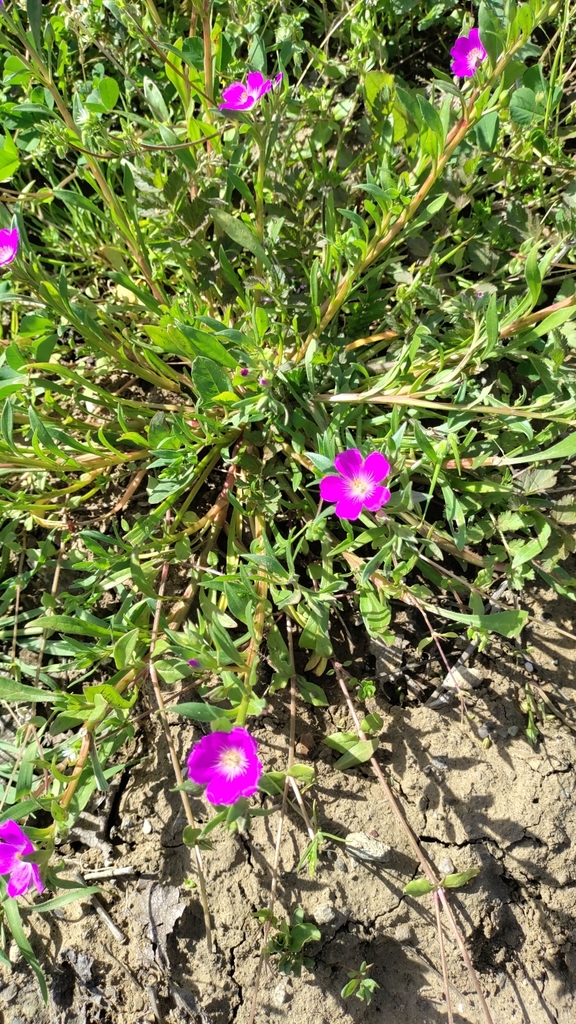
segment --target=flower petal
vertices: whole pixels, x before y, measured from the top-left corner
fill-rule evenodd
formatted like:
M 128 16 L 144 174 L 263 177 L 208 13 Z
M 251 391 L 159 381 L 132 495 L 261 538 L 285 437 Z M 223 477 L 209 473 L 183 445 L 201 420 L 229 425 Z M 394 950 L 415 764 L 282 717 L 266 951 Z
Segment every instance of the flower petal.
M 33 845 L 19 825 L 14 821 L 10 819 L 0 825 L 0 839 L 20 853 L 30 853 L 34 851 Z
M 342 518 L 353 520 L 358 519 L 363 507 L 363 503 L 362 498 L 345 495 L 338 502 L 336 506 L 336 515 Z
M 222 99 L 226 101 L 234 102 L 239 101 L 246 91 L 245 85 L 241 82 L 233 82 L 223 89 L 222 94 Z
M 28 863 L 19 861 L 17 865 L 12 872 L 7 887 L 8 896 L 13 897 L 24 894 L 33 886 L 34 882 L 32 869 L 32 865 Z
M 379 452 L 373 452 L 366 458 L 361 475 L 372 478 L 376 483 L 387 477 L 390 471 L 390 465 L 387 459 Z
M 211 803 L 215 805 L 232 805 L 241 795 L 242 784 L 239 777 L 232 779 L 227 779 L 223 774 L 217 773 L 213 777 L 207 787 L 205 793 L 206 799 Z
M 0 844 L 0 875 L 7 874 L 13 871 L 19 862 L 17 858 L 17 852 L 13 847 L 6 844 Z
M 390 490 L 386 487 L 376 486 L 372 490 L 364 499 L 364 505 L 367 510 L 372 511 L 377 511 L 390 500 L 391 494 Z
M 229 745 L 228 734 L 224 732 L 214 732 L 203 737 L 192 749 L 187 761 L 189 777 L 199 785 L 204 785 L 210 782 L 216 771 L 219 758 L 221 754 Z
M 216 772 L 207 787 L 205 792 L 206 798 L 209 802 L 218 805 L 230 805 L 236 802 L 239 798 L 252 796 L 257 790 L 259 780 L 262 774 L 263 767 L 258 757 L 254 755 L 251 759 L 243 772 L 231 778 L 220 772 Z
M 361 453 L 358 449 L 349 449 L 337 455 L 335 459 L 335 466 L 338 472 L 344 476 L 349 478 L 357 476 L 362 466 L 363 461 Z
M 240 82 L 233 82 L 222 91 L 222 102 L 218 109 L 229 109 L 240 110 L 249 109 L 254 105 L 256 97 L 252 95 L 246 86 Z
M 17 254 L 19 243 L 19 233 L 17 228 L 10 229 L 4 229 L 0 230 L 0 266 L 4 265 L 12 261 Z
M 338 501 L 344 494 L 345 482 L 343 478 L 339 476 L 330 476 L 323 478 L 320 482 L 320 495 L 323 501 L 331 502 Z
M 468 41 L 470 45 L 474 48 L 484 52 L 484 59 L 487 54 L 483 45 L 480 39 L 479 28 L 474 28 L 469 31 L 468 37 Z
M 39 869 L 36 864 L 31 864 L 30 866 L 32 869 L 32 880 L 35 887 L 38 892 L 41 893 L 45 890 L 45 885 L 40 876 Z
M 256 98 L 259 98 L 263 93 L 266 82 L 261 72 L 257 71 L 255 72 L 249 72 L 247 76 L 247 86 L 249 91 L 254 94 Z
M 243 779 L 243 786 L 241 794 L 244 797 L 249 797 L 258 791 L 258 784 L 263 771 L 263 765 L 259 758 L 255 757 L 250 763 L 246 772 L 241 778 Z

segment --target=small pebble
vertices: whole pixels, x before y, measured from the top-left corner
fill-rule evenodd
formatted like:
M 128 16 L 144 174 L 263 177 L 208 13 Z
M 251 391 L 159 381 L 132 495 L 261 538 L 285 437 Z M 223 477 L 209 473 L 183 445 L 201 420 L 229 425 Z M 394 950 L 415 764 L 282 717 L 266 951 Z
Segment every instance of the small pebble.
M 535 667 L 533 663 L 532 662 L 527 660 L 524 664 L 524 668 L 528 673 L 532 673 L 535 671 Z
M 142 826 L 142 832 L 146 835 L 151 834 L 153 830 L 151 822 L 147 819 L 144 819 Z
M 491 734 L 493 734 L 497 727 L 496 723 L 489 721 L 484 723 L 478 727 L 478 734 L 481 739 L 489 738 Z
M 4 989 L 2 993 L 2 997 L 5 1003 L 10 1003 L 16 998 L 18 994 L 18 990 L 17 986 L 13 982 Z
M 394 935 L 397 942 L 405 944 L 410 944 L 413 942 L 414 936 L 413 930 L 409 924 L 405 923 L 406 924 L 400 924 L 396 927 Z
M 308 756 L 315 746 L 315 741 L 313 735 L 310 733 L 301 734 L 300 740 L 296 746 L 296 753 L 302 756 Z
M 335 865 L 336 869 L 340 871 L 341 873 L 346 874 L 348 873 L 348 867 L 345 861 L 342 856 L 338 855 L 336 856 Z
M 271 1002 L 274 1007 L 279 1008 L 288 1000 L 287 983 L 285 980 L 276 985 L 271 994 Z
M 438 870 L 443 876 L 455 873 L 455 868 L 453 863 L 449 857 L 445 855 L 438 863 Z
M 350 856 L 360 861 L 365 861 L 378 863 L 386 860 L 391 848 L 379 840 L 371 837 L 363 832 L 352 832 L 346 838 L 345 852 Z
M 312 911 L 312 918 L 319 927 L 328 925 L 332 923 L 336 917 L 336 912 L 332 904 L 328 903 L 320 904 Z

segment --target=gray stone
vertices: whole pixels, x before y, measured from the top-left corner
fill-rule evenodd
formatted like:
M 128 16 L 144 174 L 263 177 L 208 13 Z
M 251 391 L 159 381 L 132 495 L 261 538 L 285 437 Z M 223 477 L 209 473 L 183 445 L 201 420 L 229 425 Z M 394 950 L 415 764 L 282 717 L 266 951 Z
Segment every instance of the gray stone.
M 271 1004 L 275 1007 L 280 1008 L 286 1003 L 289 998 L 288 987 L 289 982 L 285 980 L 276 985 L 271 994 Z
M 16 998 L 18 994 L 18 990 L 17 986 L 13 982 L 4 989 L 2 993 L 2 997 L 3 1001 L 7 1004 L 11 1002 Z
M 323 903 L 316 906 L 312 912 L 312 918 L 319 927 L 331 924 L 336 919 L 336 912 L 331 903 Z
M 410 925 L 406 923 L 398 925 L 395 930 L 394 936 L 397 942 L 404 944 L 412 944 L 414 937 L 413 931 Z
M 347 835 L 344 849 L 347 854 L 357 860 L 366 862 L 379 863 L 386 860 L 391 848 L 381 841 L 370 836 L 364 832 L 354 832 Z
M 438 863 L 438 869 L 442 876 L 443 876 L 455 873 L 455 868 L 449 856 L 444 856 Z

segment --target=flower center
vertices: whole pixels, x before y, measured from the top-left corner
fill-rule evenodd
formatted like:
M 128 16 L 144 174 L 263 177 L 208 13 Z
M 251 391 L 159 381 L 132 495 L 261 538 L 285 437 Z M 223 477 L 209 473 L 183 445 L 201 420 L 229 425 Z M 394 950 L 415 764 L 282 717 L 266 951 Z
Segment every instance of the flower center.
M 238 748 L 229 748 L 220 755 L 217 766 L 220 771 L 225 775 L 227 779 L 232 779 L 244 772 L 248 764 L 248 760 L 243 750 Z
M 362 499 L 366 497 L 372 486 L 371 481 L 361 477 L 357 477 L 351 479 L 350 488 L 351 492 L 354 496 Z
M 248 100 L 248 94 L 245 90 L 241 95 L 241 102 L 244 103 Z
M 470 67 L 476 68 L 480 62 L 481 63 L 484 59 L 485 55 L 484 49 L 476 48 L 471 50 L 468 56 L 469 63 Z

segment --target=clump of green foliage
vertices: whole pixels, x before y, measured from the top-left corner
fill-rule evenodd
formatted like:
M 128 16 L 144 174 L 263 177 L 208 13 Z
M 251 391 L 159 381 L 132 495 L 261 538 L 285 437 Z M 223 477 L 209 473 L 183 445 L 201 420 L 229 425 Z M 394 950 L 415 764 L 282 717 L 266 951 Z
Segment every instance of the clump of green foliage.
M 1 15 L 0 221 L 20 228 L 21 251 L 0 283 L 3 317 L 0 439 L 2 698 L 19 719 L 1 768 L 1 818 L 28 819 L 30 837 L 49 853 L 68 831 L 96 788 L 106 789 L 133 734 L 142 680 L 151 673 L 160 705 L 218 728 L 248 722 L 296 672 L 301 699 L 319 707 L 329 702 L 320 679 L 333 656 L 333 614 L 353 605 L 368 635 L 392 642 L 394 608 L 405 603 L 486 643 L 491 631 L 514 639 L 528 619 L 521 592 L 535 578 L 574 598 L 576 582 L 561 564 L 574 548 L 575 499 L 559 475 L 576 453 L 574 217 L 572 110 L 562 85 L 574 51 L 567 4 L 486 0 L 476 13 L 488 55 L 472 81 L 453 80 L 448 51 L 469 18 L 468 5 L 390 0 L 329 14 L 326 5 L 95 0 L 67 5 L 28 0 L 26 7 L 5 3 Z M 391 499 L 381 516 L 366 512 L 353 524 L 318 506 L 318 483 L 339 450 L 383 451 L 392 464 Z M 251 111 L 218 110 L 221 89 L 251 69 L 284 79 Z M 490 595 L 504 579 L 519 601 L 490 613 Z M 351 737 L 362 761 L 371 756 L 378 740 Z M 268 690 L 257 675 L 263 644 L 272 673 Z M 19 942 L 18 915 L 10 902 L 6 922 Z M 197 700 L 182 704 L 180 695 L 194 687 Z M 374 696 L 367 680 L 360 699 Z

